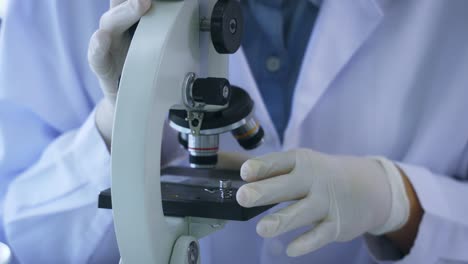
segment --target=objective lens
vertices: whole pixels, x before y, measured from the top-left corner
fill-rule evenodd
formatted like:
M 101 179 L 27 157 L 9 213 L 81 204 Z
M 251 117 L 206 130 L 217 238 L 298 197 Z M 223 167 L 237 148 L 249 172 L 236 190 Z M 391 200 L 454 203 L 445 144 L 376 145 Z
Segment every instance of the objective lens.
M 190 154 L 189 159 L 190 167 L 195 168 L 212 168 L 216 166 L 218 158 L 217 155 L 219 147 L 219 135 L 196 135 L 188 134 L 188 149 Z
M 257 148 L 263 141 L 264 135 L 264 131 L 257 121 L 253 118 L 250 118 L 247 123 L 236 129 L 232 131 L 233 136 L 235 137 L 238 142 L 243 148 L 247 150 L 251 150 Z

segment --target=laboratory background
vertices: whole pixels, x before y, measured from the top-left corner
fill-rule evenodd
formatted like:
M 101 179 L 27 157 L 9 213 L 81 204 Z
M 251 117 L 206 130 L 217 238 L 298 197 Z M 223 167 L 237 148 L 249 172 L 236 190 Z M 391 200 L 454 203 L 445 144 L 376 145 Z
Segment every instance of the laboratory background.
M 468 0 L 49 0 L 0 0 L 0 264 L 147 264 L 338 264 L 468 264 Z

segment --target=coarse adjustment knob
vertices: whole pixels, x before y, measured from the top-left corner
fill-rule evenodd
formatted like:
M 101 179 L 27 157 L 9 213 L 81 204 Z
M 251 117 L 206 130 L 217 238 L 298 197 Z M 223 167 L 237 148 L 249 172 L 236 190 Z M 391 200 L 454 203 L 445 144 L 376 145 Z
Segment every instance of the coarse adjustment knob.
M 233 54 L 239 49 L 242 39 L 244 22 L 243 19 L 242 10 L 239 1 L 233 0 L 219 0 L 214 6 L 211 18 L 211 36 L 213 44 L 217 52 L 221 54 Z
M 231 94 L 231 88 L 230 84 L 228 80 L 223 78 L 213 78 L 200 78 L 195 80 L 193 84 L 191 94 L 194 101 L 199 103 L 203 103 L 209 105 L 214 105 L 223 106 L 228 104 L 230 100 Z

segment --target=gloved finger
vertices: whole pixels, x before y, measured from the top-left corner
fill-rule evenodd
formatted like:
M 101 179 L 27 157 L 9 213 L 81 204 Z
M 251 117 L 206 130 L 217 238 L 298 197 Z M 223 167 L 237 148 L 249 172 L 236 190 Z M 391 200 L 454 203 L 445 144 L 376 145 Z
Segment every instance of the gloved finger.
M 336 240 L 337 234 L 335 224 L 331 222 L 326 221 L 320 223 L 311 230 L 305 233 L 290 243 L 287 249 L 287 255 L 291 257 L 295 257 L 303 255 L 309 253 L 318 249 Z
M 286 174 L 290 172 L 294 169 L 296 161 L 296 155 L 295 151 L 289 151 L 287 152 L 280 152 L 272 153 L 259 157 L 249 160 L 242 165 L 241 170 L 241 176 L 245 181 L 250 182 L 256 181 L 264 179 L 275 176 Z
M 245 154 L 241 153 L 227 152 L 221 152 L 219 153 L 218 154 L 218 162 L 216 166 L 216 167 L 220 169 L 239 170 L 244 162 L 249 159 L 249 156 Z
M 151 5 L 151 0 L 128 0 L 109 10 L 101 17 L 100 24 L 100 28 L 108 32 L 113 36 L 117 36 L 122 34 L 130 28 L 134 24 L 147 12 Z
M 257 225 L 256 229 L 258 234 L 263 237 L 274 237 L 295 229 L 321 221 L 327 216 L 327 205 L 317 199 L 311 198 L 305 198 L 291 205 L 261 219 Z
M 95 73 L 97 75 L 106 98 L 113 100 L 115 100 L 117 92 L 118 80 L 118 76 L 115 76 L 116 70 L 114 69 L 115 65 L 112 60 L 113 59 L 110 51 L 111 45 L 111 37 L 107 31 L 101 30 L 97 30 L 93 35 L 90 40 L 88 52 L 88 61 L 91 68 Z
M 111 71 L 112 73 L 111 65 L 113 64 L 110 52 L 111 41 L 111 37 L 109 33 L 103 30 L 99 29 L 92 36 L 90 40 L 88 51 L 88 60 L 91 67 L 94 72 L 100 77 L 104 77 L 108 76 Z
M 122 3 L 128 0 L 110 0 L 110 8 L 113 8 Z
M 292 174 L 286 174 L 244 185 L 237 191 L 236 197 L 239 204 L 244 207 L 251 207 L 260 206 L 301 199 L 307 195 L 309 188 L 300 181 L 292 179 L 291 177 L 296 177 Z
M 116 87 L 111 90 L 117 89 L 116 81 L 118 81 L 115 75 L 115 63 L 112 62 L 112 55 L 110 51 L 112 41 L 109 33 L 100 29 L 95 32 L 91 38 L 89 43 L 88 54 L 88 61 L 91 68 L 99 78 L 102 83 L 105 90 L 109 87 Z M 109 92 L 115 92 L 114 90 Z

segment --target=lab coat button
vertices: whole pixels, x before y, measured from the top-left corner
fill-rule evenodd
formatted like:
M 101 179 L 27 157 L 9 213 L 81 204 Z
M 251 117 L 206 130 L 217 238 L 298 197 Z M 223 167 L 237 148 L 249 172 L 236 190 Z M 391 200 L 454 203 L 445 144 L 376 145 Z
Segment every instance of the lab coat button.
M 281 61 L 278 57 L 274 56 L 270 56 L 267 60 L 266 63 L 266 67 L 269 72 L 277 72 L 281 67 Z

